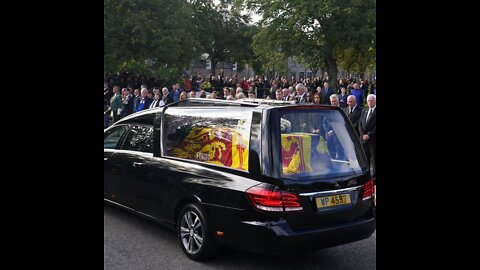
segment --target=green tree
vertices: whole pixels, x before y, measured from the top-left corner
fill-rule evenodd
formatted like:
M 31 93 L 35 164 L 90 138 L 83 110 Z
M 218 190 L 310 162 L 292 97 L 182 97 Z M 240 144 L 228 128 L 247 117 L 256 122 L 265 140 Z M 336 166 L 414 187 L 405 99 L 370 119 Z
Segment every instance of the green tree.
M 376 68 L 376 51 L 374 47 L 370 47 L 361 49 L 350 48 L 346 49 L 338 54 L 338 66 L 345 70 L 349 73 L 359 73 L 362 78 L 365 71 L 369 72 Z
M 192 14 L 191 6 L 185 0 L 145 0 L 141 1 L 129 0 L 104 0 L 104 73 L 116 72 L 128 69 L 132 71 L 158 75 L 169 78 L 176 77 L 188 66 L 195 55 L 199 53 L 197 40 L 193 39 L 194 23 L 188 19 Z
M 312 68 L 325 66 L 329 75 L 329 83 L 332 87 L 337 88 L 338 57 L 349 48 L 359 51 L 364 51 L 371 47 L 375 48 L 376 36 L 376 0 L 245 0 L 246 6 L 262 15 L 260 23 L 262 27 L 259 34 L 254 37 L 254 44 L 265 44 L 272 43 L 276 45 L 269 47 L 288 56 L 296 56 L 304 64 Z M 264 54 L 266 50 L 255 46 L 255 53 Z M 321 61 L 316 64 L 311 61 Z
M 277 74 L 284 72 L 286 76 L 287 62 L 287 56 L 275 42 L 269 37 L 270 33 L 266 31 L 261 30 L 254 38 L 253 47 L 255 53 L 257 65 L 252 65 L 260 69 L 256 72 L 261 72 L 269 75 L 270 78 L 277 77 Z
M 246 15 L 242 15 L 239 9 L 233 5 L 233 0 L 220 0 L 216 6 L 212 0 L 191 0 L 190 2 L 193 8 L 193 16 L 195 23 L 196 31 L 196 35 L 199 41 L 202 53 L 209 53 L 209 58 L 212 62 L 212 72 L 215 73 L 214 67 L 220 62 L 230 61 L 239 63 L 239 68 L 253 59 L 252 39 L 256 29 L 248 24 L 250 18 Z

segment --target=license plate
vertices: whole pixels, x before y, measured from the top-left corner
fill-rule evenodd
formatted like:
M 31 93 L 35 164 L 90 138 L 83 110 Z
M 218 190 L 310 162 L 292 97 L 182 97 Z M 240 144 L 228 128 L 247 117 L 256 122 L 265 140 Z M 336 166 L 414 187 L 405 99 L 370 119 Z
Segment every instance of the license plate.
M 350 204 L 351 203 L 350 194 L 338 194 L 340 195 L 335 195 L 319 197 L 316 198 L 316 202 L 317 208 L 331 207 L 334 206 Z

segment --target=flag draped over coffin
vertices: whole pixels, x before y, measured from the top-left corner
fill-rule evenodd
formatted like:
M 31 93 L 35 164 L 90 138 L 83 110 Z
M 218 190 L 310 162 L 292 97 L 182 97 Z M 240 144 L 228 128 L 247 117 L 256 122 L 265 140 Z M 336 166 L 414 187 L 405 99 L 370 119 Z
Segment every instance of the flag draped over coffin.
M 180 144 L 173 150 L 173 156 L 188 159 L 244 170 L 248 170 L 248 140 L 243 137 L 241 133 L 231 128 L 221 127 L 205 128 L 197 127 L 193 129 Z
M 322 136 L 314 135 L 307 133 L 294 133 L 290 134 L 281 134 L 282 158 L 283 174 L 295 174 L 312 172 L 312 166 L 311 162 L 312 158 L 317 162 L 321 162 L 323 160 L 330 159 L 326 144 L 324 139 Z M 321 156 L 324 158 L 319 158 Z

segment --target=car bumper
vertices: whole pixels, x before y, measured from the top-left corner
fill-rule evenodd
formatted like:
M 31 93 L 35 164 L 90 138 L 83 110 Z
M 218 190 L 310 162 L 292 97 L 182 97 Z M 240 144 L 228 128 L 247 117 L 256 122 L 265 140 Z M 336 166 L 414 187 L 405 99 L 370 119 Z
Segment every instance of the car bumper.
M 298 230 L 292 230 L 286 221 L 282 219 L 278 221 L 272 222 L 242 221 L 237 230 L 238 234 L 232 241 L 227 241 L 227 245 L 259 253 L 268 254 L 278 254 L 284 252 L 295 250 L 313 250 L 330 247 L 357 241 L 370 237 L 376 229 L 376 218 L 371 218 L 329 227 Z

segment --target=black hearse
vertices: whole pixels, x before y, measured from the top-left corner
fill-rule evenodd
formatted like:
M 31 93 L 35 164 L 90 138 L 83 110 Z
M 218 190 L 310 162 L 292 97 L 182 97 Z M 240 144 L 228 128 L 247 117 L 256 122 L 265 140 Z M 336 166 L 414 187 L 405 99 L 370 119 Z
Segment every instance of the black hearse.
M 260 253 L 277 253 L 300 249 L 314 250 L 369 238 L 376 228 L 373 181 L 370 176 L 368 163 L 352 125 L 341 108 L 323 105 L 300 105 L 282 101 L 247 99 L 240 101 L 229 101 L 205 99 L 189 99 L 158 108 L 145 110 L 122 119 L 104 130 L 104 200 L 110 203 L 159 222 L 176 230 L 181 247 L 187 256 L 195 260 L 202 260 L 213 256 L 221 245 L 226 245 Z

